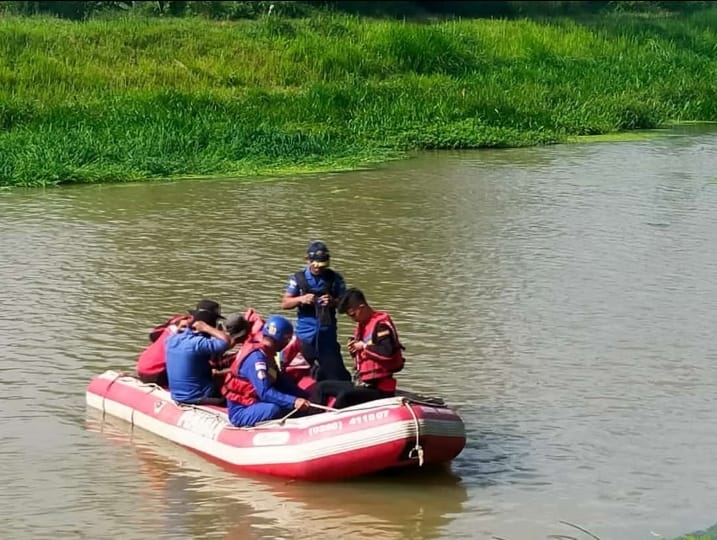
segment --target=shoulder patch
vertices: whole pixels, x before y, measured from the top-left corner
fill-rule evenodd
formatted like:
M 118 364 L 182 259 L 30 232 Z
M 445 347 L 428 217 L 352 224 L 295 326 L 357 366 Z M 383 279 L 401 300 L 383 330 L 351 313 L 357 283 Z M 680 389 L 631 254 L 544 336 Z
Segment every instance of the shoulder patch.
M 384 331 L 377 332 L 377 337 L 383 337 L 391 334 L 389 330 L 382 330 Z

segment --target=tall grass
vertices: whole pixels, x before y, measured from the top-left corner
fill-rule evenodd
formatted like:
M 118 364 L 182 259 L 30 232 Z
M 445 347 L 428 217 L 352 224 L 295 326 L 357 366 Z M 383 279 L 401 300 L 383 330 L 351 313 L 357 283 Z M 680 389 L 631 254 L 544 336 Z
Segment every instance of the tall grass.
M 81 23 L 39 18 L 0 18 L 0 185 L 30 186 L 197 175 L 253 174 L 271 171 L 352 167 L 415 149 L 501 147 L 554 143 L 573 135 L 597 134 L 660 126 L 671 120 L 717 120 L 717 9 L 692 16 L 651 18 L 612 15 L 581 22 L 566 19 L 548 22 L 491 20 L 453 21 L 430 24 L 367 20 L 349 16 L 323 14 L 296 21 L 267 16 L 257 21 L 213 22 L 200 19 L 97 19 Z

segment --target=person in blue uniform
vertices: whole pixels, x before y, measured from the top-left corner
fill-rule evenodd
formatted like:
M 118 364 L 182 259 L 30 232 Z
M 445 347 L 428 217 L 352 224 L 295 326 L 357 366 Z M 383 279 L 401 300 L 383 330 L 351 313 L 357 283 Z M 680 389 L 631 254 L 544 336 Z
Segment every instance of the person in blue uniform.
M 330 254 L 327 245 L 320 241 L 314 241 L 308 246 L 306 257 L 307 264 L 305 268 L 290 276 L 281 301 L 282 310 L 297 309 L 296 334 L 301 343 L 301 351 L 306 360 L 314 366 L 313 375 L 316 380 L 336 380 L 351 381 L 351 375 L 344 365 L 337 333 L 336 305 L 338 300 L 346 291 L 346 284 L 341 274 L 329 268 L 330 262 Z
M 287 319 L 274 314 L 266 320 L 261 332 L 261 338 L 245 342 L 227 374 L 222 391 L 227 400 L 227 410 L 229 419 L 234 426 L 241 427 L 253 426 L 260 422 L 285 416 L 293 409 L 308 411 L 310 404 L 304 392 L 298 388 L 291 378 L 280 372 L 274 358 L 290 341 L 293 335 L 293 327 Z
M 218 314 L 212 311 L 201 310 L 194 313 L 190 327 L 168 337 L 165 344 L 166 367 L 170 393 L 173 400 L 180 403 L 221 405 L 224 401 L 218 388 L 214 385 L 212 359 L 221 357 L 222 353 L 231 346 L 232 338 L 225 332 L 217 328 Z

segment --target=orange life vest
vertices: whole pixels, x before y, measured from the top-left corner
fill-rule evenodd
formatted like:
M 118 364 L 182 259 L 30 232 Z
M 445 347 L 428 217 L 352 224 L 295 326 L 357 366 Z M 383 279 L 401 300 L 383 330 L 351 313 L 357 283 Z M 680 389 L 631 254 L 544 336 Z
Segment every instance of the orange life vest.
M 169 327 L 173 325 L 179 324 L 183 320 L 187 321 L 191 320 L 192 316 L 190 315 L 183 315 L 175 315 L 165 322 L 155 326 L 152 330 L 149 335 L 150 342 L 156 342 L 165 330 Z
M 252 405 L 260 401 L 255 389 L 250 380 L 238 374 L 245 359 L 254 352 L 261 349 L 261 342 L 256 340 L 245 341 L 226 375 L 224 383 L 222 387 L 222 393 L 226 399 L 244 406 Z M 278 371 L 273 359 L 267 359 L 267 374 L 272 384 L 276 382 Z
M 380 311 L 375 311 L 369 320 L 364 324 L 357 324 L 354 333 L 354 339 L 360 340 L 368 346 L 372 344 L 375 328 L 380 322 L 388 327 L 393 336 L 397 347 L 391 356 L 384 356 L 376 353 L 367 348 L 360 350 L 354 357 L 358 380 L 362 382 L 374 382 L 381 379 L 392 378 L 393 373 L 401 371 L 404 366 L 403 347 L 399 340 L 395 326 L 388 313 Z
M 176 323 L 172 323 L 164 328 L 156 340 L 151 343 L 139 356 L 136 366 L 136 370 L 138 374 L 146 376 L 156 375 L 166 370 L 166 361 L 165 344 L 168 337 L 177 333 L 178 327 Z M 185 318 L 178 318 L 176 322 L 181 322 Z
M 263 328 L 265 322 L 263 318 L 252 308 L 248 308 L 243 315 L 245 320 L 252 324 L 252 326 L 248 333 L 247 342 L 252 341 L 256 339 L 260 339 L 260 333 Z

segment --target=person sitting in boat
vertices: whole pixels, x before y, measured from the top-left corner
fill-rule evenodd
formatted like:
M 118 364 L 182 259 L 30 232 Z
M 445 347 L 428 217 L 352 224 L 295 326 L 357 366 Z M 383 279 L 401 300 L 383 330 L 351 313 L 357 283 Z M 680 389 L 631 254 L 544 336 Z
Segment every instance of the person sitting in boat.
M 294 409 L 305 411 L 309 409 L 310 403 L 305 397 L 304 392 L 298 388 L 292 379 L 279 371 L 274 359 L 277 352 L 281 351 L 291 340 L 293 333 L 293 326 L 286 318 L 273 314 L 266 321 L 262 329 L 260 338 L 245 342 L 227 374 L 221 393 L 226 397 L 229 419 L 235 427 L 250 427 L 260 422 L 281 417 Z
M 201 299 L 197 304 L 195 309 L 190 311 L 186 314 L 181 314 L 175 315 L 163 323 L 157 325 L 150 331 L 149 336 L 150 343 L 156 342 L 164 332 L 164 330 L 170 326 L 189 322 L 194 313 L 198 311 L 208 311 L 215 312 L 222 320 L 221 307 L 219 303 L 210 299 Z
M 296 334 L 301 342 L 303 356 L 315 367 L 313 375 L 318 380 L 329 379 L 350 381 L 352 377 L 344 365 L 337 336 L 336 303 L 347 287 L 341 274 L 329 268 L 330 258 L 328 247 L 322 241 L 314 241 L 308 246 L 306 256 L 307 266 L 290 276 L 281 301 L 281 309 L 297 309 Z
M 170 393 L 173 400 L 179 403 L 223 405 L 224 400 L 218 387 L 214 384 L 212 358 L 218 358 L 232 345 L 232 338 L 226 331 L 217 328 L 218 316 L 215 312 L 201 310 L 195 313 L 190 327 L 166 338 L 166 367 Z
M 236 356 L 244 342 L 256 334 L 257 330 L 260 332 L 264 321 L 252 308 L 248 308 L 244 313 L 236 312 L 227 315 L 225 321 L 218 323 L 218 328 L 225 331 L 231 337 L 231 345 L 220 356 L 209 358 L 209 363 L 212 369 L 212 377 L 216 388 L 221 390 L 226 376 Z
M 394 395 L 396 388 L 394 374 L 404 368 L 403 348 L 394 324 L 388 312 L 374 310 L 367 302 L 364 293 L 356 288 L 349 288 L 339 301 L 338 308 L 339 313 L 348 315 L 356 324 L 353 337 L 349 339 L 348 350 L 354 360 L 356 372 L 355 383 L 340 381 L 321 381 L 314 387 L 312 401 L 325 405 L 329 396 L 336 396 L 334 408 L 341 408 Z
M 186 314 L 175 315 L 166 322 L 156 326 L 149 334 L 150 343 L 139 356 L 135 369 L 138 378 L 145 383 L 153 383 L 164 387 L 168 387 L 165 350 L 167 338 L 181 331 L 191 323 L 193 315 L 202 311 L 208 311 L 216 314 L 218 318 L 222 319 L 220 304 L 212 300 L 202 299 L 197 304 L 195 309 Z

